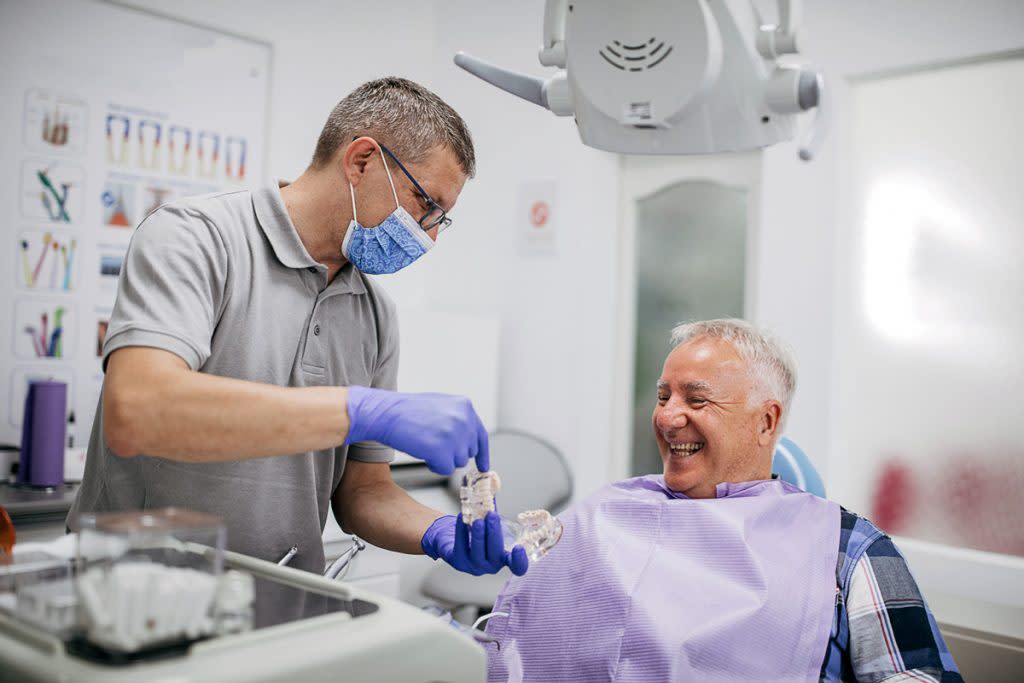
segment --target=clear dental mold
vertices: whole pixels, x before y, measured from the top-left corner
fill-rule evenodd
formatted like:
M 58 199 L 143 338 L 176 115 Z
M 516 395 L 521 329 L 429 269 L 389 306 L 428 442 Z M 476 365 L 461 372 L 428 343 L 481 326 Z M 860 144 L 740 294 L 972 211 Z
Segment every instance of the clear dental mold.
M 515 545 L 521 545 L 531 561 L 536 561 L 548 553 L 560 540 L 563 530 L 562 523 L 545 509 L 522 511 L 514 520 L 501 515 L 503 535 L 506 550 L 510 550 Z M 459 495 L 463 520 L 468 524 L 485 517 L 488 512 L 495 511 L 495 502 L 497 494 L 501 487 L 500 477 L 495 471 L 480 472 L 471 463 L 462 478 Z

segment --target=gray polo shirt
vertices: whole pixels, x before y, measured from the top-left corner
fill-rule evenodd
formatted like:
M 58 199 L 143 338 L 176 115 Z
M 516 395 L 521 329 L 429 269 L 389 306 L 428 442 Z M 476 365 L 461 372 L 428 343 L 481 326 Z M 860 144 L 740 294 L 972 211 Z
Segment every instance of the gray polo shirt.
M 398 361 L 398 336 L 394 305 L 377 284 L 347 264 L 328 285 L 326 268 L 312 259 L 301 242 L 276 187 L 188 198 L 168 204 L 151 213 L 135 231 L 121 272 L 117 296 L 103 351 L 103 363 L 117 349 L 132 346 L 155 347 L 177 354 L 195 371 L 283 386 L 363 385 L 395 390 Z M 75 530 L 79 513 L 180 506 L 218 515 L 228 524 L 227 548 L 276 562 L 293 544 L 300 549 L 290 565 L 322 573 L 325 561 L 321 538 L 333 491 L 339 484 L 347 458 L 370 462 L 390 462 L 392 450 L 375 443 L 235 462 L 196 464 L 145 456 L 122 460 L 110 450 L 103 438 L 102 396 L 91 434 L 83 482 L 68 517 L 68 526 Z

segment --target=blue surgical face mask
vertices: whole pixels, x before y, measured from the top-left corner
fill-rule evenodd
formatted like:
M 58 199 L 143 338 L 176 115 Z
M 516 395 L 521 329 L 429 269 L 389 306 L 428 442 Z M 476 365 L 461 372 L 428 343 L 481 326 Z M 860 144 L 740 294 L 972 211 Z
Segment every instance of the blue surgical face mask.
M 367 274 L 391 274 L 409 265 L 433 247 L 434 243 L 413 217 L 399 204 L 394 184 L 383 153 L 382 158 L 397 208 L 376 227 L 365 227 L 358 223 L 353 185 L 349 184 L 352 201 L 353 217 L 342 244 L 342 255 L 360 271 Z

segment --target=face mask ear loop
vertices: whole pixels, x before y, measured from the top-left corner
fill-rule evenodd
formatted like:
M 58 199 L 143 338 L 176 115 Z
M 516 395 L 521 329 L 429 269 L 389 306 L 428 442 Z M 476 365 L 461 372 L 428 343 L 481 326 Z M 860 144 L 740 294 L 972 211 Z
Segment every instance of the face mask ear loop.
M 354 189 L 353 185 L 349 181 L 350 195 L 352 206 L 353 220 L 358 222 L 355 199 L 354 198 Z
M 396 188 L 395 188 L 392 177 L 382 150 L 381 152 L 381 156 L 389 182 L 391 186 L 396 204 L 396 208 L 401 208 L 398 200 Z

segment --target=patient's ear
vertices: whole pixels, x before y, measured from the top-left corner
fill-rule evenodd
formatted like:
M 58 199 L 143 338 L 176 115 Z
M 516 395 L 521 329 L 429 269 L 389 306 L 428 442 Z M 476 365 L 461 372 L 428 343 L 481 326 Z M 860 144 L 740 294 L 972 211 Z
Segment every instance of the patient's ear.
M 776 438 L 779 427 L 783 409 L 780 402 L 773 400 L 764 402 L 759 422 L 758 441 L 759 445 L 764 446 L 770 445 Z

